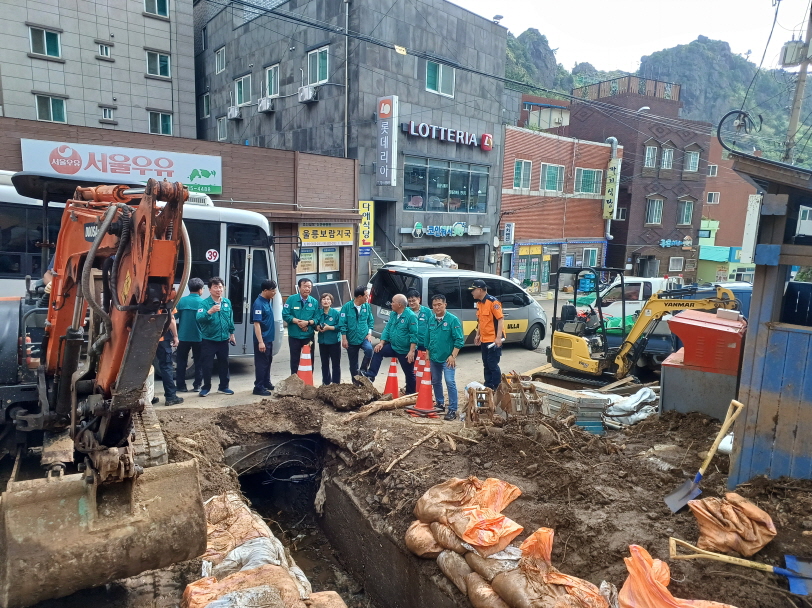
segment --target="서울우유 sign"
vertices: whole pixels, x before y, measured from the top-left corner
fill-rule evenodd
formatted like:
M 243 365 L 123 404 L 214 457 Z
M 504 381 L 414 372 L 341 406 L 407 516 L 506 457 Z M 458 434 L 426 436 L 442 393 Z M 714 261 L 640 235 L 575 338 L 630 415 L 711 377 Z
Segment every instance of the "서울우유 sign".
M 210 194 L 222 194 L 222 169 L 220 157 L 185 153 L 116 147 L 98 144 L 84 144 L 41 140 L 21 139 L 23 170 L 47 175 L 68 176 L 106 183 L 146 183 L 149 178 L 160 180 L 179 181 L 188 187 L 189 191 Z

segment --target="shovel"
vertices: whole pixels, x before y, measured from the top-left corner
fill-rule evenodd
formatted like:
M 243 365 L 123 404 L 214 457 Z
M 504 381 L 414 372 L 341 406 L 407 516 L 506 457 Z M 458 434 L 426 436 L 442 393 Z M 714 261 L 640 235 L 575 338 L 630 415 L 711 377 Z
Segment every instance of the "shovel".
M 678 488 L 673 492 L 665 497 L 665 502 L 674 514 L 686 506 L 689 501 L 697 497 L 701 492 L 699 485 L 705 472 L 722 441 L 735 420 L 744 408 L 743 404 L 735 400 L 731 400 L 727 413 L 720 430 L 713 444 L 695 477 L 687 480 Z
M 703 550 L 696 547 L 682 540 L 671 537 L 669 541 L 669 553 L 671 559 L 709 559 L 746 567 L 788 577 L 790 590 L 794 594 L 805 596 L 812 592 L 812 563 L 800 559 L 792 555 L 784 555 L 787 568 L 782 568 L 761 563 Z M 677 554 L 677 545 L 697 552 L 693 554 Z

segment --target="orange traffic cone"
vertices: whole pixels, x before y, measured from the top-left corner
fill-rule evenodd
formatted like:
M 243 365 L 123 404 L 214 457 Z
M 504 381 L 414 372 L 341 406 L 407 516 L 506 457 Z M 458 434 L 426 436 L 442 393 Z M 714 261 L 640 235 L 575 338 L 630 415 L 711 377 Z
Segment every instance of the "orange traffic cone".
M 313 378 L 313 371 L 311 353 L 309 344 L 305 344 L 302 349 L 299 366 L 297 373 L 298 377 L 302 379 L 305 384 L 312 386 L 314 385 Z
M 398 398 L 398 386 L 397 359 L 392 357 L 391 362 L 385 387 L 384 394 L 391 394 L 393 399 Z
M 437 418 L 439 413 L 444 410 L 434 407 L 430 365 L 427 359 L 422 375 L 418 389 L 418 394 L 416 406 L 403 408 L 411 415 L 417 417 L 422 417 Z

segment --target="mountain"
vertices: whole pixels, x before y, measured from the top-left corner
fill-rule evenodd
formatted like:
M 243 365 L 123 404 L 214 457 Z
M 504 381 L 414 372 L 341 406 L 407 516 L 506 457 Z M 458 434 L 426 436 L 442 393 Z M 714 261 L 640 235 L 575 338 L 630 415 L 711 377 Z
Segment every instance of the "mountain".
M 536 29 L 530 28 L 517 37 L 508 33 L 507 52 L 506 77 L 569 93 L 573 85 L 572 75 L 561 65 L 556 62 L 555 51 L 550 49 L 547 38 Z M 536 91 L 537 94 L 545 94 Z

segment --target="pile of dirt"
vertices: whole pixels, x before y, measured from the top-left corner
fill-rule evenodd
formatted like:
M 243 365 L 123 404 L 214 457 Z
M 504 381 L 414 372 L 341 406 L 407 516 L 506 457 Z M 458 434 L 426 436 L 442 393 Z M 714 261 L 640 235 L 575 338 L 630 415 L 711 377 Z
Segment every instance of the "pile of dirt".
M 503 512 L 525 528 L 517 543 L 541 526 L 557 531 L 552 563 L 560 570 L 598 584 L 604 579 L 620 587 L 628 576 L 624 563 L 630 543 L 641 545 L 655 557 L 667 560 L 669 535 L 695 543 L 699 530 L 689 510 L 673 515 L 662 499 L 697 471 L 720 426 L 718 422 L 698 414 L 669 413 L 600 438 L 572 425 L 572 420 L 537 416 L 511 420 L 501 426 L 467 430 L 461 424 L 410 418 L 401 412 L 384 412 L 345 424 L 347 416 L 318 400 L 307 401 L 291 397 L 221 410 L 177 410 L 160 413 L 173 461 L 199 454 L 204 497 L 239 486 L 235 473 L 221 463 L 223 447 L 257 441 L 269 433 L 319 434 L 330 442 L 324 465 L 331 478 L 353 492 L 373 524 L 402 546 L 415 503 L 428 488 L 451 477 L 496 477 L 521 487 L 523 494 Z M 785 608 L 787 597 L 769 586 L 787 589 L 786 579 L 713 561 L 669 561 L 672 573 L 671 591 L 676 597 L 722 601 L 741 608 Z M 812 481 L 756 479 L 736 490 L 772 516 L 779 533 L 754 559 L 783 567 L 783 554 L 812 558 L 812 537 L 801 533 L 812 528 Z M 702 482 L 703 496 L 725 495 L 729 457 L 717 455 Z M 436 562 L 420 564 L 427 576 L 438 574 Z

